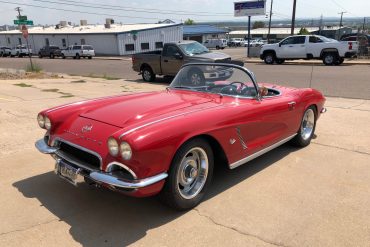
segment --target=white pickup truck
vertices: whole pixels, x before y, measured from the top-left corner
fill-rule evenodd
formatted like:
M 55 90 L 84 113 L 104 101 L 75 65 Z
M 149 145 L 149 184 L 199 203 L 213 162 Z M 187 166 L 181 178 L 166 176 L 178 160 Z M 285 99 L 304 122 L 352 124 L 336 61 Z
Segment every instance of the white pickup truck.
M 17 46 L 11 50 L 10 56 L 13 57 L 20 57 L 27 56 L 31 55 L 32 57 L 32 50 L 30 47 L 28 50 L 26 45 L 19 45 Z
M 321 36 L 315 35 L 299 35 L 287 37 L 279 43 L 263 45 L 260 52 L 260 58 L 265 61 L 266 64 L 272 64 L 275 62 L 281 65 L 285 60 L 302 59 L 322 59 L 325 65 L 338 65 L 344 62 L 344 58 L 356 55 L 358 48 L 358 43 L 353 41 L 345 42 L 341 42 Z
M 75 59 L 80 59 L 81 57 L 91 59 L 95 56 L 95 52 L 92 46 L 90 45 L 71 45 L 66 49 L 61 51 L 61 56 L 64 60 L 67 57 L 72 57 Z

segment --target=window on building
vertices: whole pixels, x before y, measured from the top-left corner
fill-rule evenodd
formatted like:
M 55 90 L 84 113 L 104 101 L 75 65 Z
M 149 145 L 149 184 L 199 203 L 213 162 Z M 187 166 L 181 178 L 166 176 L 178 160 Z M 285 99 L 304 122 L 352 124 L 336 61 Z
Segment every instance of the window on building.
M 66 39 L 62 39 L 62 46 L 65 47 L 66 47 Z
M 50 45 L 49 39 L 47 38 L 45 38 L 45 45 L 48 46 Z
M 85 45 L 86 44 L 85 39 L 81 39 L 80 42 L 81 40 L 81 45 Z
M 8 45 L 12 44 L 11 43 L 9 36 L 7 39 Z
M 135 49 L 135 48 L 134 44 L 126 44 L 125 47 L 125 51 L 134 51 Z
M 18 38 L 19 45 L 22 45 L 22 41 L 21 38 Z
M 149 48 L 149 43 L 141 43 L 141 49 L 144 50 L 148 50 Z
M 160 49 L 163 48 L 163 42 L 155 42 L 155 47 L 156 49 Z

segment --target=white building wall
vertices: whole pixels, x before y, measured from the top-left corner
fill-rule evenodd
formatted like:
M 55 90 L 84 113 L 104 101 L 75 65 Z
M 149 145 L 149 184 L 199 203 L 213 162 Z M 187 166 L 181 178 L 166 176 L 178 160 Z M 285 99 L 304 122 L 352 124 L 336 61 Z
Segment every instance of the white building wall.
M 136 35 L 136 41 L 134 37 L 135 36 L 133 32 L 129 33 L 125 33 L 119 34 L 117 36 L 119 52 L 119 55 L 125 55 L 138 53 L 151 51 L 156 50 L 155 45 L 156 42 L 163 42 L 163 44 L 169 42 L 177 42 L 183 40 L 183 27 L 180 25 L 176 26 L 166 27 L 149 30 L 138 31 Z M 133 51 L 126 51 L 125 46 L 127 44 L 134 44 L 135 50 Z M 149 50 L 141 50 L 141 43 L 149 43 Z

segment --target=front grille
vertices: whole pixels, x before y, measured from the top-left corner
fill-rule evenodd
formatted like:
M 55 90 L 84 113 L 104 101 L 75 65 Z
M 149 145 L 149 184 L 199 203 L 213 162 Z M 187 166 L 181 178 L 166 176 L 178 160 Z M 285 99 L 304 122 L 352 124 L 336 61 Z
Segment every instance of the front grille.
M 91 153 L 76 147 L 64 142 L 59 142 L 59 145 L 60 149 L 58 150 L 57 155 L 66 160 L 74 164 L 83 168 L 91 169 L 93 170 L 100 169 L 100 163 L 101 163 L 99 158 L 98 156 Z

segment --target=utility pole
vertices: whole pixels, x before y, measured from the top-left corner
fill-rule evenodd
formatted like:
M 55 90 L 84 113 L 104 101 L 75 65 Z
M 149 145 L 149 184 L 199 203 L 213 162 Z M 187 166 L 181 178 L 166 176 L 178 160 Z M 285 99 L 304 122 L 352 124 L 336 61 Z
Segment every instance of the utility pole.
M 319 25 L 319 35 L 321 35 L 322 28 L 323 24 L 323 15 L 321 14 Z
M 362 29 L 364 34 L 365 32 L 366 18 L 367 17 L 364 17 L 363 24 L 363 28 Z
M 337 13 L 341 15 L 340 24 L 340 29 L 343 25 L 343 21 L 342 23 L 343 19 L 343 14 L 348 12 L 343 12 L 343 11 L 339 13 Z
M 294 35 L 295 23 L 296 6 L 296 0 L 293 0 L 293 11 L 292 15 L 291 30 L 291 35 Z
M 27 47 L 28 53 L 29 58 L 32 71 L 34 71 L 34 69 L 33 65 L 30 51 L 29 47 L 28 38 L 28 33 L 27 29 L 25 25 L 22 26 L 25 27 L 27 32 L 27 36 L 25 36 L 23 32 L 23 28 L 22 27 L 22 32 L 24 37 L 26 40 Z M 18 13 L 18 15 L 17 19 L 20 20 L 21 20 L 21 9 L 20 7 L 16 7 L 15 9 Z M 19 25 L 19 29 L 21 30 L 21 25 Z
M 18 13 L 18 20 L 21 15 L 20 11 L 21 13 L 21 8 L 20 7 L 16 7 L 15 9 Z
M 269 24 L 267 38 L 267 43 L 270 43 L 270 35 L 271 23 L 272 13 L 273 15 L 272 10 L 273 4 L 273 0 L 271 0 L 270 13 L 269 20 Z

